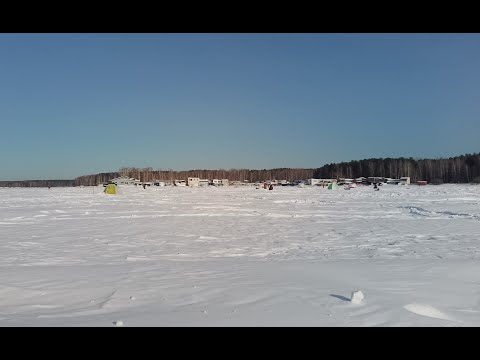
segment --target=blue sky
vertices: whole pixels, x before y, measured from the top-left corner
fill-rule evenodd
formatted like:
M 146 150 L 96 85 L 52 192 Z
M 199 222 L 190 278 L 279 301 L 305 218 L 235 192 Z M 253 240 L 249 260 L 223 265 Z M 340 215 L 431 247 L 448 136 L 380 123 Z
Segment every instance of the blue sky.
M 319 167 L 327 163 L 375 157 L 446 157 L 480 151 L 480 34 L 0 34 L 0 180 L 35 179 L 72 179 L 77 176 L 116 170 L 124 166 L 147 167 L 177 170 L 231 168 Z

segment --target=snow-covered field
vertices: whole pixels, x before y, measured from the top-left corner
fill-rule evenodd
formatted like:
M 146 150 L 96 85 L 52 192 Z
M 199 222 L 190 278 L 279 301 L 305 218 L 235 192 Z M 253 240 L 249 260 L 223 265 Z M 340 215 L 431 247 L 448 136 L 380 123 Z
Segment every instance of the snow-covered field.
M 379 192 L 370 187 L 360 187 L 348 191 L 310 188 L 277 187 L 272 191 L 252 187 L 198 188 L 153 187 L 149 188 L 122 187 L 118 195 L 105 195 L 100 187 L 36 189 L 0 188 L 0 326 L 120 326 L 158 326 L 480 326 L 480 185 L 403 186 L 384 185 Z M 361 290 L 365 297 L 359 305 L 349 301 L 353 290 Z

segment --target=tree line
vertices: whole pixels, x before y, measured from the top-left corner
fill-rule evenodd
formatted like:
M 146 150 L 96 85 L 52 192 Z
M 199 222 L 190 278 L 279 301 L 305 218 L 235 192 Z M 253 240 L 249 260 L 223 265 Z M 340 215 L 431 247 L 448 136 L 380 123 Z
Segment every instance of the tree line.
M 74 180 L 23 180 L 19 181 L 0 181 L 0 187 L 67 187 L 74 186 Z
M 423 179 L 433 184 L 450 183 L 480 183 L 480 153 L 475 154 L 469 154 L 453 157 L 446 159 L 424 159 L 402 158 L 376 158 L 354 161 L 328 164 L 314 170 L 313 177 L 318 178 L 352 178 L 376 176 L 383 177 L 397 178 L 405 176 L 410 176 L 412 183 Z
M 96 174 L 81 176 L 74 180 L 75 186 L 85 185 L 86 186 L 98 185 L 116 177 L 124 176 L 137 179 L 143 182 L 149 182 L 155 180 L 165 181 L 184 180 L 190 177 L 197 177 L 203 179 L 227 179 L 230 181 L 242 181 L 247 180 L 250 182 L 256 182 L 275 179 L 291 181 L 307 179 L 312 177 L 314 169 L 297 169 L 285 168 L 254 170 L 247 169 L 213 170 L 188 170 L 184 171 L 164 170 L 154 170 L 151 168 L 143 168 L 127 167 L 121 169 L 117 172 L 113 172 Z
M 248 169 L 190 170 L 180 171 L 160 169 L 156 170 L 150 167 L 146 168 L 124 167 L 115 172 L 110 172 L 81 176 L 73 180 L 34 180 L 12 181 L 0 181 L 0 187 L 45 187 L 68 186 L 95 186 L 117 177 L 124 176 L 137 179 L 143 182 L 149 182 L 154 180 L 169 181 L 191 177 L 197 177 L 203 179 L 227 179 L 231 181 L 240 181 L 259 182 L 273 179 L 290 181 L 303 180 L 310 178 L 327 178 L 332 179 L 365 177 L 374 176 L 396 178 L 404 176 L 410 176 L 412 183 L 422 179 L 435 184 L 446 183 L 480 183 L 480 153 L 463 155 L 444 159 L 385 158 L 375 158 L 328 164 L 315 169 L 303 168 L 282 168 L 255 170 Z

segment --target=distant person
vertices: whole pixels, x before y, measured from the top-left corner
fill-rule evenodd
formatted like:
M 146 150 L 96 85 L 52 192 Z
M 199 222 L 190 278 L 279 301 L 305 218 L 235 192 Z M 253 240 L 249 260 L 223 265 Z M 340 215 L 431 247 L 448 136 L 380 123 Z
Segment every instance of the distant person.
M 273 190 L 273 185 L 271 184 L 269 188 L 269 190 Z
M 143 184 L 143 188 L 146 189 L 146 184 Z

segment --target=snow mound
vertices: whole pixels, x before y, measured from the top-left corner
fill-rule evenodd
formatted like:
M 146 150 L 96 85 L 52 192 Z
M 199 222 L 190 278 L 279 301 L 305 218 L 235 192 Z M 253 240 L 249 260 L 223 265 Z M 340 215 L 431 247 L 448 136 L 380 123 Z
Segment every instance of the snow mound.
M 362 291 L 357 290 L 359 291 L 353 291 L 351 295 L 351 302 L 354 304 L 359 304 L 363 302 L 364 296 L 362 292 Z
M 445 320 L 452 320 L 451 318 L 437 309 L 429 305 L 419 304 L 408 304 L 404 306 L 406 310 L 419 315 L 434 318 Z

